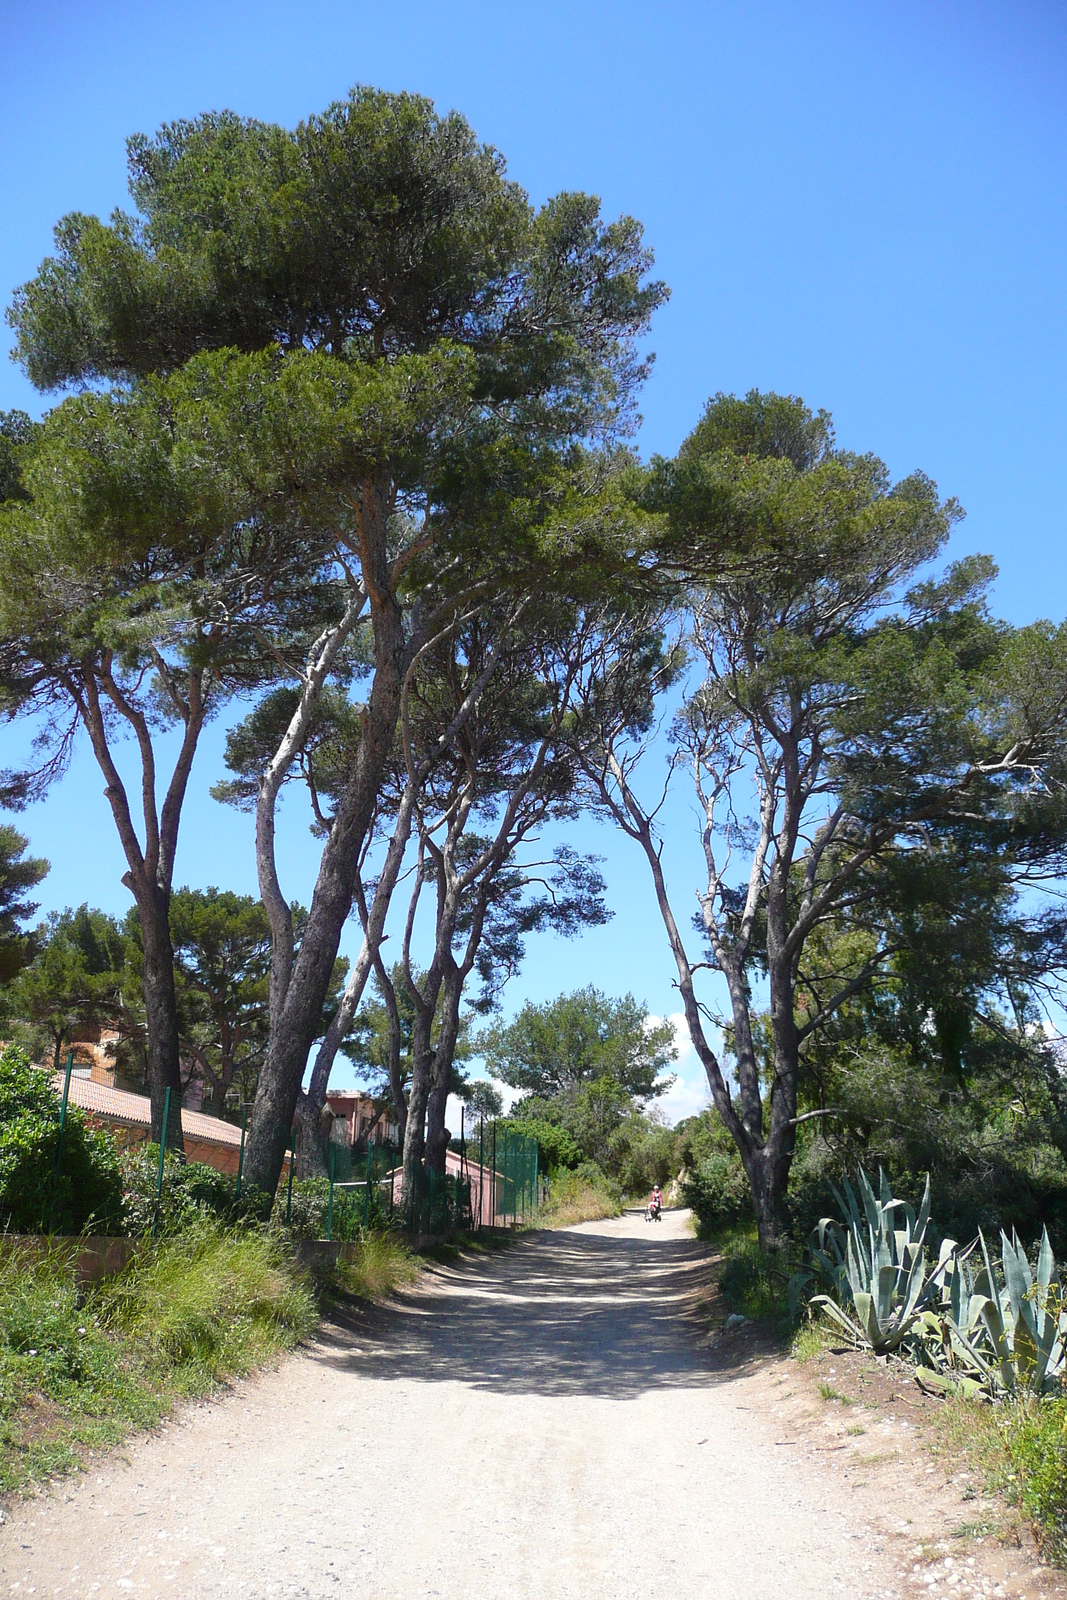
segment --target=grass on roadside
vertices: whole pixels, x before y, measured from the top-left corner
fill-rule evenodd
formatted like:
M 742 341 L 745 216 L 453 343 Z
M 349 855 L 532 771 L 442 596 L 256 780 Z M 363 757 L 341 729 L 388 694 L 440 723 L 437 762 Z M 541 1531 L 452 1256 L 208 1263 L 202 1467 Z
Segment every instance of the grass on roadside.
M 404 1240 L 391 1232 L 374 1232 L 365 1237 L 353 1258 L 343 1257 L 339 1259 L 331 1276 L 329 1287 L 345 1295 L 371 1300 L 379 1300 L 396 1289 L 410 1285 L 418 1275 L 419 1263 Z
M 719 1282 L 723 1299 L 731 1310 L 754 1321 L 765 1322 L 778 1331 L 790 1325 L 788 1315 L 788 1281 L 794 1266 L 788 1259 L 770 1256 L 761 1249 L 754 1224 L 724 1231 L 714 1237 L 713 1246 L 723 1259 Z
M 297 1268 L 285 1238 L 260 1230 L 233 1231 L 204 1220 L 178 1234 L 141 1242 L 124 1272 L 92 1289 L 81 1289 L 75 1281 L 73 1252 L 57 1251 L 43 1258 L 12 1252 L 0 1264 L 0 1493 L 25 1488 L 79 1467 L 88 1453 L 109 1448 L 134 1429 L 155 1425 L 181 1399 L 209 1392 L 214 1385 L 268 1362 L 313 1330 L 319 1315 L 317 1286 Z M 352 1262 L 345 1262 L 337 1287 L 349 1294 L 376 1299 L 418 1270 L 401 1240 L 371 1234 Z
M 570 1173 L 553 1181 L 548 1203 L 540 1208 L 538 1215 L 538 1225 L 547 1228 L 561 1228 L 587 1221 L 603 1220 L 621 1215 L 623 1208 L 620 1198 L 607 1187 L 593 1182 L 581 1173 Z
M 1046 1559 L 1067 1567 L 1067 1399 L 1021 1400 L 1009 1403 L 985 1404 L 961 1398 L 947 1400 L 937 1416 L 937 1453 L 966 1461 L 984 1481 L 985 1491 L 998 1493 L 1009 1503 L 1017 1507 L 1030 1524 Z

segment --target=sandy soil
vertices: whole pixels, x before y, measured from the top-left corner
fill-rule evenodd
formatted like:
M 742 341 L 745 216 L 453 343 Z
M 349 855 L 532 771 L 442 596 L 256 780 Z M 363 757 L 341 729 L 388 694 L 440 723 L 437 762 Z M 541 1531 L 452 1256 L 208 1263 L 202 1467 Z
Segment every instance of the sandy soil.
M 0 1536 L 0 1592 L 68 1597 L 341 1596 L 357 1599 L 630 1600 L 685 1596 L 701 1600 L 754 1600 L 784 1592 L 793 1600 L 893 1600 L 918 1593 L 1037 1594 L 1045 1590 L 1012 1583 L 995 1553 L 959 1543 L 947 1562 L 929 1546 L 961 1519 L 959 1487 L 894 1467 L 894 1451 L 874 1455 L 790 1384 L 789 1363 L 769 1361 L 741 1335 L 708 1335 L 708 1253 L 689 1234 L 684 1213 L 647 1226 L 639 1215 L 523 1238 L 502 1253 L 426 1274 L 417 1291 L 391 1306 L 354 1313 L 286 1362 L 98 1464 L 83 1478 L 25 1505 L 9 1505 Z

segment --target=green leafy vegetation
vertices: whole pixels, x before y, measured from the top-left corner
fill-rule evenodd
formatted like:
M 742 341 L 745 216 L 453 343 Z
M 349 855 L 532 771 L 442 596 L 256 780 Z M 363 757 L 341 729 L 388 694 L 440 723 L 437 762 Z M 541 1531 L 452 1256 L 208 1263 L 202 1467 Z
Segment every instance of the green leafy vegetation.
M 0 1051 L 0 1230 L 17 1233 L 76 1234 L 90 1230 L 105 1234 L 122 1232 L 123 1187 L 119 1161 L 113 1140 L 107 1134 L 91 1129 L 78 1109 L 68 1106 L 60 1153 L 61 1102 L 47 1075 L 31 1066 L 25 1056 L 12 1046 Z
M 1003 1436 L 1014 1477 L 1005 1473 L 1003 1483 L 1036 1527 L 1047 1557 L 1067 1567 L 1067 1400 L 1062 1397 L 1027 1406 L 1015 1406 L 1003 1430 Z
M 75 1279 L 73 1255 L 58 1251 L 43 1255 L 11 1248 L 0 1260 L 0 1489 L 18 1489 L 79 1466 L 87 1451 L 108 1448 L 132 1428 L 153 1425 L 182 1397 L 205 1393 L 216 1383 L 273 1357 L 310 1331 L 317 1317 L 315 1297 L 280 1242 L 259 1231 L 230 1232 L 205 1220 L 176 1236 L 140 1244 L 124 1273 L 94 1289 L 82 1289 Z

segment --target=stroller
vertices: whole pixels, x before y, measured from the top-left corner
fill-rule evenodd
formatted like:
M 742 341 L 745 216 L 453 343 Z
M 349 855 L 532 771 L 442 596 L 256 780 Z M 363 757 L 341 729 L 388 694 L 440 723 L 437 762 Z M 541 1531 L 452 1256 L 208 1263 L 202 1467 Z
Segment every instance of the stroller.
M 657 1221 L 661 1221 L 662 1200 L 658 1194 L 651 1197 L 646 1207 L 645 1216 L 645 1222 Z

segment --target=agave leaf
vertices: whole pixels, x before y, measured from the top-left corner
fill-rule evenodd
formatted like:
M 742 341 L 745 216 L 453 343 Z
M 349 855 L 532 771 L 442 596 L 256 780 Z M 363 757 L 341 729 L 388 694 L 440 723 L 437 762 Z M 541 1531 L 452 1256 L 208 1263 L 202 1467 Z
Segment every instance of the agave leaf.
M 1028 1318 L 1018 1317 L 1012 1331 L 1012 1355 L 1015 1374 L 1022 1385 L 1036 1393 L 1040 1393 L 1047 1358 L 1039 1348 Z
M 1032 1275 L 1024 1252 L 1015 1237 L 1010 1242 L 1002 1229 L 1002 1264 L 1013 1317 L 1016 1322 L 1029 1304 L 1029 1297 L 1033 1287 Z
M 864 1342 L 876 1351 L 880 1348 L 881 1341 L 873 1295 L 865 1291 L 860 1291 L 854 1297 L 854 1306 L 857 1322 L 862 1331 Z
M 911 1316 L 920 1302 L 926 1283 L 925 1259 L 921 1247 L 913 1244 L 908 1247 L 910 1257 L 904 1289 L 903 1302 L 905 1316 Z
M 1056 1271 L 1056 1261 L 1047 1234 L 1047 1229 L 1043 1227 L 1037 1266 L 1037 1283 L 1041 1290 L 1046 1294 L 1055 1277 Z
M 850 1263 L 849 1280 L 852 1291 L 870 1291 L 876 1272 L 876 1268 L 863 1246 L 862 1239 L 857 1240 L 854 1235 L 850 1235 L 848 1259 Z
M 873 1299 L 874 1310 L 880 1335 L 883 1339 L 889 1326 L 892 1312 L 897 1273 L 895 1267 L 890 1263 L 880 1267 L 875 1283 Z
M 983 1384 L 967 1375 L 953 1372 L 943 1372 L 919 1366 L 915 1372 L 915 1378 L 920 1388 L 942 1396 L 959 1395 L 965 1398 L 977 1398 L 983 1395 Z
M 882 1213 L 874 1194 L 872 1187 L 862 1166 L 858 1170 L 858 1181 L 863 1207 L 872 1236 L 876 1236 L 882 1231 L 883 1225 Z
M 1013 1391 L 1015 1387 L 1015 1376 L 1000 1299 L 987 1296 L 975 1296 L 980 1300 L 979 1313 L 992 1345 L 1002 1384 L 1005 1389 Z
M 930 1216 L 931 1195 L 930 1190 L 930 1178 L 927 1174 L 918 1216 L 914 1231 L 916 1237 L 920 1242 L 924 1239 Z
M 867 1342 L 865 1333 L 859 1326 L 830 1296 L 822 1295 L 812 1298 L 810 1305 L 820 1305 L 827 1315 L 856 1343 L 862 1344 Z

